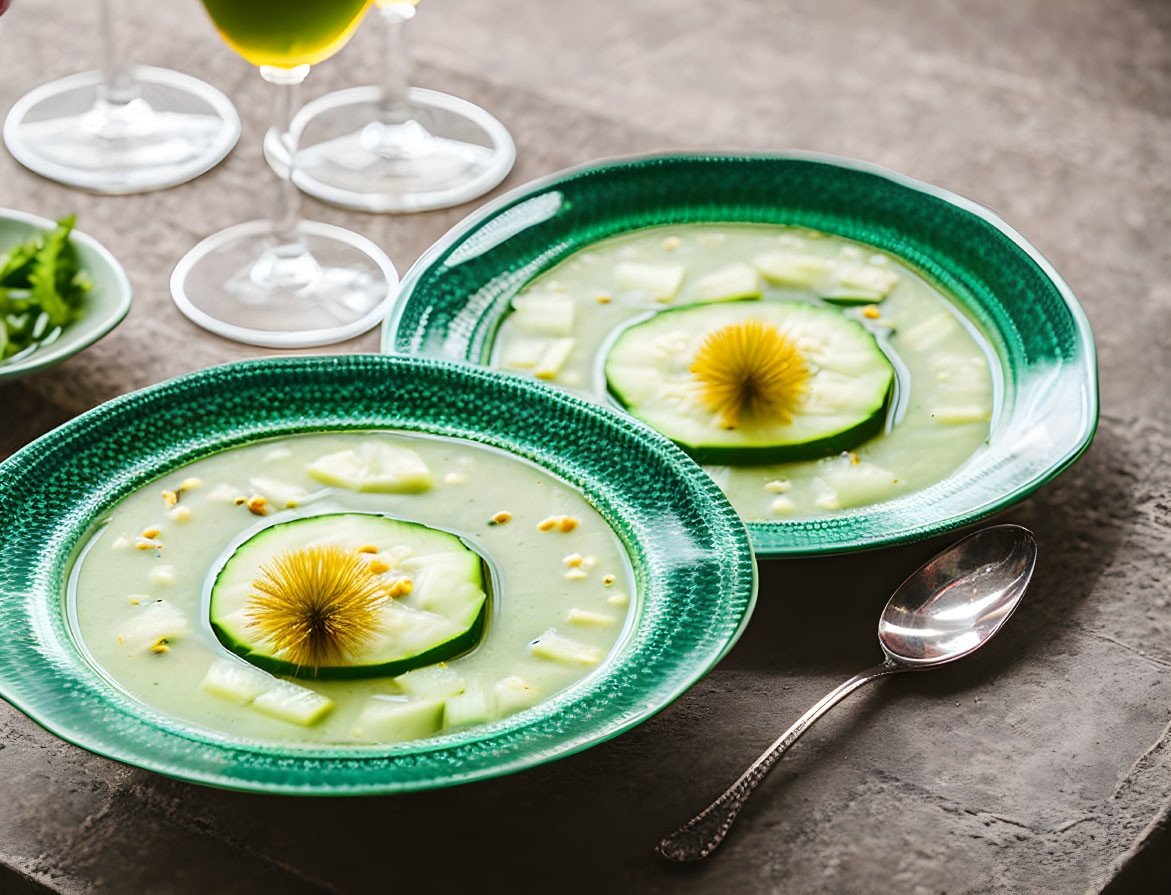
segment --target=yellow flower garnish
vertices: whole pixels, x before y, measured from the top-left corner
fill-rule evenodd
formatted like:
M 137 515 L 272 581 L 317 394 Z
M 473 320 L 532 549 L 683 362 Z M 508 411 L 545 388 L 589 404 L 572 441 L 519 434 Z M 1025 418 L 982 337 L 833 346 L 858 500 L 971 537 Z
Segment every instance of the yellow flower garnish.
M 689 369 L 700 385 L 700 399 L 704 407 L 717 415 L 717 424 L 724 428 L 735 428 L 746 409 L 757 421 L 791 423 L 793 411 L 805 389 L 809 374 L 805 360 L 794 344 L 773 325 L 754 319 L 728 325 L 709 333 Z
M 249 628 L 258 632 L 283 659 L 303 667 L 343 664 L 371 640 L 377 626 L 380 610 L 390 598 L 387 586 L 372 571 L 366 557 L 335 544 L 308 546 L 278 554 L 260 568 L 245 607 Z

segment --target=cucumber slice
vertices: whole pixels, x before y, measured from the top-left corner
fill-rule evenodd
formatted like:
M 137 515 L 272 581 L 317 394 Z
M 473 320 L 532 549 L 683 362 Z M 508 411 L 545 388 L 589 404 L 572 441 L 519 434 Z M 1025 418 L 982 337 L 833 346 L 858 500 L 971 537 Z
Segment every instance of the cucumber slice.
M 270 526 L 241 545 L 220 571 L 211 591 L 210 622 L 221 643 L 256 666 L 277 674 L 336 679 L 395 675 L 450 659 L 473 648 L 481 636 L 486 612 L 486 576 L 481 558 L 456 536 L 420 525 L 372 514 L 350 513 L 315 516 Z M 373 637 L 360 655 L 352 656 L 347 664 L 316 668 L 300 667 L 277 656 L 269 643 L 249 627 L 248 599 L 260 568 L 277 554 L 314 544 L 337 544 L 348 548 L 375 547 L 371 558 L 391 567 L 385 574 L 389 583 L 406 576 L 413 583 L 410 593 L 391 600 L 383 610 Z
M 722 465 L 752 465 L 813 459 L 851 449 L 882 431 L 895 378 L 895 370 L 868 329 L 835 309 L 797 301 L 752 301 L 695 305 L 664 311 L 628 329 L 617 339 L 606 357 L 605 372 L 611 392 L 632 414 L 674 440 L 698 462 Z M 708 334 L 726 325 L 752 319 L 775 325 L 800 351 L 812 372 L 790 422 L 758 422 L 746 417 L 734 430 L 719 427 L 715 415 L 702 404 L 690 367 Z M 675 350 L 663 351 L 663 345 L 675 345 Z

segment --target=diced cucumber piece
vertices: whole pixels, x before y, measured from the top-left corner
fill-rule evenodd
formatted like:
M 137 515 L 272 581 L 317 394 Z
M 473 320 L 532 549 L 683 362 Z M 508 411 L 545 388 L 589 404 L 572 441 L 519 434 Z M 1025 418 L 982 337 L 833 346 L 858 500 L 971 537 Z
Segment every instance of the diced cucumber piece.
M 813 459 L 851 449 L 882 431 L 895 378 L 894 368 L 869 330 L 835 309 L 799 301 L 750 301 L 692 305 L 664 311 L 620 334 L 605 359 L 605 371 L 610 391 L 632 414 L 669 437 L 701 463 L 720 465 L 753 465 Z M 710 333 L 730 324 L 756 320 L 775 326 L 802 354 L 810 374 L 789 422 L 742 417 L 735 429 L 720 427 L 716 414 L 701 402 L 701 391 L 690 368 Z M 674 340 L 679 349 L 670 353 L 657 350 L 656 345 L 667 336 Z
M 550 631 L 543 634 L 529 645 L 532 656 L 571 665 L 596 665 L 604 658 L 603 652 L 597 647 L 577 641 L 559 634 L 554 631 Z
M 812 288 L 817 286 L 827 279 L 832 267 L 829 259 L 812 255 L 805 255 L 782 251 L 772 251 L 757 256 L 752 260 L 755 266 L 770 283 L 783 286 Z
M 583 627 L 606 627 L 614 625 L 618 620 L 613 616 L 608 614 L 594 612 L 574 607 L 570 609 L 567 619 L 569 623 Z
M 538 293 L 518 296 L 512 300 L 513 312 L 511 319 L 514 326 L 525 332 L 540 335 L 567 337 L 572 335 L 575 313 L 575 304 L 571 297 L 562 293 Z
M 495 718 L 496 706 L 495 694 L 488 691 L 479 680 L 471 682 L 463 692 L 447 699 L 445 704 L 444 727 L 461 727 L 487 723 Z
M 985 404 L 974 402 L 967 404 L 956 404 L 937 406 L 931 412 L 931 417 L 937 422 L 948 424 L 959 424 L 979 422 L 987 422 L 991 417 L 991 408 Z
M 846 456 L 831 459 L 820 472 L 820 477 L 834 493 L 837 503 L 843 508 L 875 504 L 891 498 L 895 493 L 898 476 L 891 471 L 875 463 L 860 459 L 855 463 L 852 457 Z
M 361 738 L 381 742 L 398 742 L 426 738 L 436 733 L 442 726 L 444 715 L 444 701 L 440 699 L 425 699 L 405 701 L 376 695 L 370 698 L 357 719 L 358 734 Z
M 503 716 L 525 709 L 537 703 L 544 696 L 542 688 L 516 675 L 511 675 L 498 682 L 494 688 L 494 695 L 499 713 Z
M 625 291 L 643 291 L 651 298 L 660 301 L 670 300 L 678 293 L 685 275 L 684 265 L 629 262 L 620 262 L 615 267 L 615 277 L 619 289 Z
M 467 683 L 461 674 L 442 664 L 422 668 L 408 672 L 395 678 L 395 683 L 408 695 L 421 698 L 453 696 L 463 692 Z
M 201 685 L 202 689 L 217 696 L 242 704 L 247 704 L 272 687 L 276 679 L 260 669 L 237 660 L 217 659 L 210 666 Z
M 576 343 L 576 339 L 568 338 L 552 340 L 535 366 L 533 373 L 537 378 L 549 380 L 555 377 L 567 361 Z
M 896 272 L 888 268 L 864 264 L 842 265 L 836 270 L 836 284 L 821 296 L 828 302 L 847 305 L 879 303 L 898 285 L 900 278 Z
M 308 466 L 307 471 L 310 476 L 323 484 L 340 487 L 359 492 L 416 493 L 429 489 L 432 484 L 432 477 L 428 468 L 418 453 L 409 448 L 382 440 L 365 442 L 355 450 L 347 449 L 321 457 Z
M 277 679 L 272 687 L 259 695 L 248 705 L 265 715 L 299 725 L 308 726 L 319 720 L 334 707 L 333 701 L 321 694 L 285 681 Z
M 265 477 L 255 477 L 250 480 L 251 490 L 278 508 L 283 508 L 297 505 L 309 495 L 306 489 L 291 483 Z
M 907 327 L 897 330 L 893 338 L 896 343 L 914 351 L 926 351 L 949 336 L 958 329 L 959 324 L 954 317 L 944 311 L 917 322 Z
M 128 622 L 122 629 L 117 641 L 133 653 L 146 651 L 175 641 L 187 634 L 190 629 L 184 612 L 162 599 L 140 605 L 134 609 Z
M 446 660 L 469 650 L 480 640 L 486 608 L 486 579 L 482 560 L 456 536 L 421 525 L 370 514 L 348 513 L 313 516 L 275 525 L 262 530 L 239 547 L 220 570 L 212 589 L 209 619 L 218 638 L 228 648 L 267 671 L 293 676 L 329 678 L 391 677 Z M 350 549 L 373 546 L 377 556 L 402 556 L 405 548 L 412 554 L 385 573 L 389 584 L 405 576 L 413 582 L 410 592 L 390 600 L 381 611 L 378 623 L 362 652 L 343 664 L 313 668 L 300 667 L 282 658 L 250 625 L 249 599 L 261 566 L 270 563 L 274 556 L 315 544 L 335 544 Z
M 696 294 L 703 301 L 717 301 L 750 298 L 760 298 L 762 294 L 760 275 L 755 267 L 744 263 L 736 263 L 720 269 L 699 279 L 696 284 Z
M 257 668 L 233 660 L 217 659 L 211 664 L 201 685 L 206 692 L 254 709 L 271 717 L 306 726 L 313 724 L 333 708 L 334 704 L 329 698 L 314 691 L 275 677 Z
M 539 364 L 550 346 L 551 340 L 547 338 L 518 338 L 508 341 L 501 355 L 501 365 L 518 369 L 531 369 Z

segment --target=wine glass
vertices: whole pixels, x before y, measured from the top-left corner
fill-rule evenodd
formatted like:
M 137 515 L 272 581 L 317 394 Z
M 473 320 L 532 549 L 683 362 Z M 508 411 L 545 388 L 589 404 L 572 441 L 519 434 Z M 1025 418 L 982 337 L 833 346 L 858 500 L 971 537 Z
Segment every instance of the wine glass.
M 515 144 L 499 120 L 471 102 L 443 93 L 409 86 L 410 64 L 405 43 L 406 24 L 415 16 L 417 0 L 376 0 L 384 33 L 381 85 L 340 90 L 310 102 L 294 117 L 293 130 L 298 134 L 301 150 L 293 180 L 305 192 L 321 200 L 347 208 L 377 212 L 412 212 L 453 206 L 480 196 L 501 182 L 515 162 Z M 287 170 L 288 158 L 278 132 L 269 130 L 264 145 L 267 160 L 279 174 Z
M 218 164 L 236 144 L 242 126 L 232 103 L 218 90 L 190 76 L 162 68 L 128 65 L 119 46 L 109 0 L 101 0 L 98 9 L 103 59 L 101 70 L 75 74 L 37 87 L 15 103 L 3 126 L 3 140 L 16 160 L 37 174 L 64 184 L 104 194 L 127 194 L 166 188 L 191 180 Z
M 235 340 L 268 347 L 303 347 L 333 343 L 358 335 L 379 323 L 397 292 L 398 276 L 388 257 L 370 240 L 340 227 L 300 220 L 300 194 L 287 174 L 282 178 L 275 218 L 236 225 L 201 241 L 179 263 L 171 277 L 172 297 L 181 311 L 200 326 Z M 299 155 L 290 123 L 299 87 L 313 65 L 335 54 L 349 39 L 367 10 L 368 0 L 202 0 L 224 41 L 252 64 L 276 90 L 278 128 L 295 176 Z

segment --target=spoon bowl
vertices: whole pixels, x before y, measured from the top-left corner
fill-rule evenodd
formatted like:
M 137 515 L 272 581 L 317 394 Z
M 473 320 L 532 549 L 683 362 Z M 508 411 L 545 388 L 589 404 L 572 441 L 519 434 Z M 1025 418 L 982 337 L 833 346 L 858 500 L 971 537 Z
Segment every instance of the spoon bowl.
M 971 653 L 994 635 L 1013 613 L 1024 594 L 1034 570 L 1037 552 L 1036 541 L 1027 529 L 1014 525 L 998 525 L 970 534 L 931 559 L 902 583 L 884 607 L 878 626 L 879 643 L 889 660 L 900 665 L 922 668 L 947 663 Z

